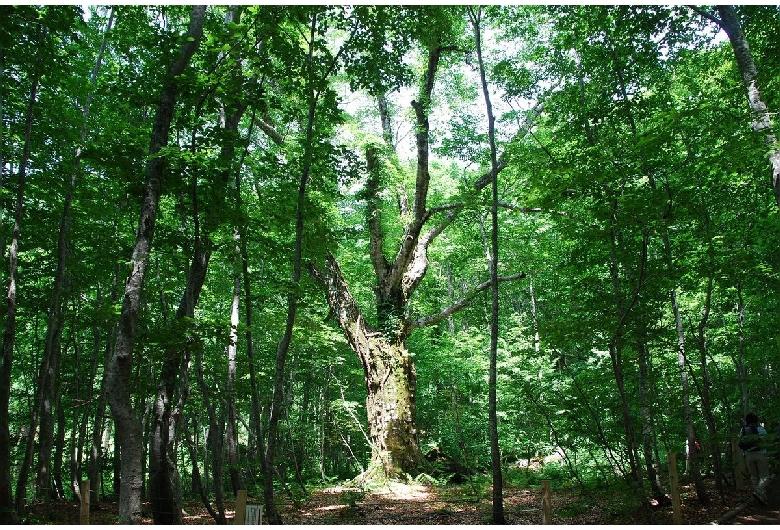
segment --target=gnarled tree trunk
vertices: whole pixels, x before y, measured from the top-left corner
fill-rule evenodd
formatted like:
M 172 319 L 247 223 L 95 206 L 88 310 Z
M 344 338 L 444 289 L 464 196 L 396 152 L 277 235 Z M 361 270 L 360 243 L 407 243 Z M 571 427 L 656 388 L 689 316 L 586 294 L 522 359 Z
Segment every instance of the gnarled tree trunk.
M 345 333 L 348 343 L 359 358 L 364 371 L 367 393 L 366 405 L 369 422 L 369 434 L 372 447 L 372 467 L 383 472 L 387 477 L 402 477 L 404 473 L 410 473 L 424 469 L 424 460 L 419 449 L 416 422 L 416 372 L 410 355 L 402 341 L 391 341 L 382 333 L 368 325 L 350 291 L 339 265 L 333 255 L 328 253 L 324 270 L 314 269 L 312 274 L 326 286 L 326 296 L 340 327 Z
M 417 169 L 415 187 L 411 206 L 405 190 L 401 189 L 399 196 L 400 214 L 409 218 L 395 260 L 389 262 L 383 253 L 384 235 L 381 218 L 382 206 L 379 196 L 381 186 L 377 148 L 367 149 L 368 178 L 366 187 L 368 224 L 370 239 L 370 256 L 376 276 L 377 329 L 371 329 L 351 294 L 336 259 L 329 253 L 323 270 L 312 267 L 312 273 L 326 288 L 329 305 L 348 341 L 363 366 L 367 391 L 367 410 L 372 448 L 372 466 L 367 473 L 379 473 L 392 478 L 414 475 L 426 467 L 418 444 L 415 400 L 416 376 L 412 359 L 404 344 L 415 325 L 408 315 L 409 299 L 426 273 L 428 264 L 427 253 L 428 245 L 441 232 L 451 219 L 423 234 L 424 226 L 431 214 L 426 205 L 430 177 L 428 164 L 429 146 L 428 110 L 442 48 L 434 43 L 429 50 L 427 67 L 418 101 L 412 101 L 416 119 Z M 390 123 L 386 101 L 380 96 L 380 112 L 385 139 L 391 142 Z

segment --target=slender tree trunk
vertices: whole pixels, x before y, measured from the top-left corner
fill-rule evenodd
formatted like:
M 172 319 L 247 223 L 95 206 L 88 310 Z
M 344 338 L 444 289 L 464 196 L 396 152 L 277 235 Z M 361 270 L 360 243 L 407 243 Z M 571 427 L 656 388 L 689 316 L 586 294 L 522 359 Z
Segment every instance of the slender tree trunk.
M 42 397 L 40 407 L 41 420 L 39 437 L 38 456 L 37 485 L 38 492 L 46 498 L 51 498 L 50 484 L 51 485 L 50 469 L 54 429 L 54 415 L 53 411 L 55 400 L 55 389 L 59 387 L 58 376 L 62 350 L 61 339 L 64 314 L 56 316 L 56 322 L 49 321 L 50 329 L 55 328 L 52 334 L 47 328 L 45 360 L 41 367 L 41 387 Z
M 686 427 L 688 452 L 688 466 L 690 470 L 690 475 L 693 479 L 699 501 L 705 504 L 709 504 L 709 499 L 700 474 L 698 456 L 695 448 L 696 438 L 693 422 L 690 399 L 690 394 L 686 364 L 685 335 L 676 295 L 676 290 L 673 289 L 670 295 L 677 333 L 677 341 L 678 363 L 681 378 L 684 419 Z
M 178 431 L 177 420 L 179 413 L 172 409 L 175 391 L 184 358 L 188 356 L 189 343 L 178 345 L 166 354 L 154 409 L 154 426 L 152 435 L 150 467 L 151 471 L 150 486 L 153 490 L 152 501 L 153 516 L 157 524 L 182 524 L 180 482 L 176 465 L 175 443 Z M 223 192 L 218 192 L 205 210 L 202 222 L 200 218 L 197 185 L 197 174 L 193 176 L 192 190 L 194 209 L 195 240 L 193 262 L 188 274 L 186 287 L 176 314 L 174 329 L 181 326 L 183 322 L 193 319 L 196 306 L 205 281 L 213 245 L 211 234 L 218 223 L 216 215 L 223 210 L 230 175 L 239 123 L 246 107 L 239 104 L 226 118 L 224 108 L 220 116 L 220 126 L 227 134 L 219 155 L 219 169 L 216 179 L 216 187 Z M 193 131 L 192 146 L 194 151 L 196 143 L 195 131 Z M 233 20 L 233 15 L 229 14 L 227 22 Z
M 13 358 L 15 344 L 16 328 L 19 242 L 23 217 L 23 205 L 27 166 L 30 156 L 33 119 L 39 85 L 41 55 L 40 50 L 36 57 L 25 121 L 25 136 L 23 152 L 19 165 L 14 221 L 11 244 L 9 250 L 9 274 L 10 280 L 6 300 L 6 315 L 3 342 L 3 358 L 0 367 L 0 524 L 16 524 L 17 518 L 11 480 L 11 447 L 9 417 L 9 411 Z M 42 27 L 40 38 L 42 42 L 46 33 L 46 29 Z M 35 432 L 29 432 L 28 437 L 35 437 Z
M 249 264 L 247 247 L 245 238 L 241 238 L 241 264 L 242 270 L 241 274 L 244 297 L 244 322 L 246 327 L 245 336 L 247 362 L 249 371 L 249 379 L 251 396 L 249 425 L 251 444 L 249 450 L 250 459 L 258 458 L 262 472 L 264 466 L 264 447 L 261 417 L 261 408 L 259 400 L 259 387 L 254 352 L 254 347 L 252 329 L 252 313 L 253 309 L 252 302 L 251 283 L 249 273 Z M 247 233 L 244 228 L 243 233 Z
M 82 375 L 77 370 L 77 377 L 86 384 L 82 387 L 81 382 L 77 386 L 77 402 L 81 405 L 75 409 L 73 418 L 74 424 L 74 449 L 71 454 L 73 459 L 71 481 L 75 497 L 81 500 L 81 484 L 83 472 L 84 449 L 91 401 L 94 394 L 94 382 L 96 378 L 98 361 L 100 356 L 98 344 L 94 343 L 94 348 L 92 354 L 92 362 L 88 373 Z M 79 350 L 78 341 L 74 341 L 74 349 Z
M 53 339 L 52 344 L 45 346 L 51 348 L 48 359 L 42 365 L 39 380 L 41 384 L 40 425 L 38 452 L 38 464 L 36 482 L 37 495 L 46 499 L 55 499 L 51 484 L 52 459 L 54 439 L 55 423 L 54 409 L 57 400 L 56 391 L 59 385 L 56 375 L 59 371 L 62 345 L 61 340 L 62 326 L 58 325 L 59 331 L 51 338 L 47 329 L 47 340 Z
M 216 524 L 227 524 L 225 512 L 223 477 L 224 466 L 223 443 L 224 424 L 213 404 L 210 396 L 211 392 L 204 378 L 202 353 L 197 360 L 196 365 L 198 384 L 201 390 L 203 403 L 208 415 L 209 421 L 208 433 L 205 441 L 210 455 L 204 459 L 208 470 L 208 462 L 210 466 L 216 507 L 215 520 Z M 206 486 L 205 491 L 209 490 Z
M 709 368 L 707 360 L 708 350 L 706 335 L 705 331 L 709 318 L 713 285 L 713 279 L 711 274 L 708 279 L 704 305 L 701 319 L 697 327 L 696 334 L 698 346 L 700 350 L 701 384 L 701 402 L 708 433 L 707 446 L 711 451 L 715 481 L 715 486 L 718 492 L 723 496 L 722 463 L 720 445 L 712 405 L 710 393 L 710 383 Z M 709 248 L 711 260 L 714 253 L 714 246 L 710 238 Z
M 641 470 L 637 441 L 625 386 L 623 361 L 624 331 L 625 323 L 638 300 L 646 265 L 647 253 L 647 233 L 643 234 L 641 261 L 632 298 L 626 303 L 622 289 L 618 269 L 619 263 L 617 254 L 618 242 L 620 234 L 615 225 L 617 221 L 617 200 L 613 198 L 611 220 L 612 226 L 610 230 L 610 272 L 615 297 L 616 319 L 616 325 L 614 333 L 608 345 L 614 375 L 621 403 L 621 409 L 626 442 L 626 450 L 637 491 L 641 497 L 640 501 L 644 508 L 648 505 L 644 488 L 643 474 Z
M 395 145 L 390 112 L 389 105 L 386 94 L 382 94 L 377 99 L 377 104 L 380 116 L 383 140 L 388 148 L 393 152 L 395 152 Z
M 246 353 L 249 374 L 250 392 L 249 442 L 248 455 L 250 460 L 258 460 L 261 472 L 264 476 L 264 447 L 261 417 L 261 408 L 259 400 L 259 388 L 254 353 L 254 347 L 252 329 L 252 317 L 253 307 L 252 302 L 251 279 L 249 273 L 249 258 L 246 237 L 247 230 L 246 221 L 241 208 L 241 171 L 236 171 L 235 187 L 236 207 L 241 217 L 241 222 L 237 230 L 240 266 L 240 277 L 244 298 L 244 313 Z M 254 112 L 252 122 L 254 124 Z M 251 138 L 251 128 L 249 134 Z
M 481 43 L 482 38 L 480 25 L 482 13 L 481 8 L 469 8 L 469 14 L 474 32 L 481 84 L 486 107 L 486 113 L 488 124 L 488 138 L 490 147 L 492 180 L 491 223 L 491 257 L 489 261 L 491 288 L 491 309 L 489 367 L 489 423 L 491 454 L 492 484 L 492 524 L 505 524 L 503 504 L 503 480 L 498 432 L 497 401 L 497 359 L 499 324 L 499 293 L 498 270 L 499 251 L 498 236 L 498 188 L 497 181 L 499 172 L 495 139 L 495 120 L 486 78 Z
M 647 476 L 655 499 L 662 505 L 668 504 L 668 500 L 662 488 L 656 466 L 656 462 L 653 457 L 652 445 L 653 433 L 653 419 L 650 407 L 651 384 L 650 375 L 651 361 L 646 342 L 646 335 L 644 327 L 637 342 L 639 373 L 638 385 L 640 414 L 642 421 L 642 449 Z
M 113 333 L 111 333 L 104 347 L 103 365 L 104 367 L 103 375 L 101 378 L 97 401 L 94 414 L 94 421 L 92 426 L 91 443 L 89 454 L 88 471 L 88 477 L 91 487 L 90 505 L 95 509 L 100 509 L 100 503 L 99 486 L 102 481 L 101 467 L 103 456 L 103 437 L 107 403 L 106 373 L 105 368 L 110 361 L 112 353 L 111 349 Z
M 74 406 L 69 409 L 71 417 L 71 427 L 69 439 L 69 463 L 70 479 L 69 483 L 70 487 L 70 497 L 81 500 L 80 488 L 81 474 L 80 466 L 81 462 L 81 450 L 83 439 L 80 417 L 84 416 L 82 407 L 78 406 Z M 81 404 L 85 401 L 83 397 L 84 393 L 82 385 L 83 381 L 88 380 L 90 376 L 83 367 L 80 344 L 78 339 L 68 341 L 72 346 L 76 385 L 72 392 L 74 400 L 74 404 Z
M 284 369 L 288 351 L 291 344 L 299 297 L 298 291 L 302 273 L 302 252 L 304 232 L 304 210 L 313 154 L 314 124 L 317 102 L 319 94 L 314 85 L 314 49 L 317 26 L 317 17 L 314 13 L 311 17 L 310 33 L 308 38 L 309 48 L 307 64 L 309 97 L 302 170 L 300 175 L 296 208 L 296 223 L 290 294 L 289 292 L 287 302 L 287 315 L 284 333 L 277 346 L 276 352 L 273 385 L 273 392 L 267 432 L 268 440 L 265 451 L 264 495 L 269 524 L 283 524 L 276 508 L 273 491 L 277 437 L 277 428 L 281 413 L 283 395 Z
M 533 289 L 533 281 L 529 279 L 529 290 L 531 314 L 533 326 L 534 336 L 533 344 L 534 346 L 534 352 L 538 354 L 541 350 L 541 341 L 539 329 L 539 323 L 535 295 Z
M 65 494 L 64 482 L 62 474 L 64 467 L 64 456 L 66 453 L 66 436 L 67 424 L 66 417 L 61 398 L 60 384 L 59 381 L 56 385 L 54 401 L 56 405 L 56 434 L 54 442 L 54 446 L 51 475 L 51 499 L 65 499 Z
M 737 293 L 738 301 L 737 305 L 738 323 L 738 341 L 735 365 L 740 393 L 741 415 L 743 419 L 752 408 L 749 398 L 749 394 L 747 388 L 747 376 L 744 362 L 745 356 L 745 346 L 746 340 L 744 326 L 746 307 L 742 296 L 741 281 L 737 279 Z
M 7 154 L 6 152 L 4 139 L 9 134 L 5 129 L 5 107 L 6 93 L 0 95 L 0 168 L 9 167 L 9 174 L 13 174 L 13 164 L 6 159 Z M 5 78 L 7 74 L 5 66 L 5 60 L 6 52 L 4 46 L 0 43 L 0 83 L 5 83 Z M 6 243 L 4 230 L 0 234 L 0 260 L 5 260 L 5 251 Z M 5 209 L 0 209 L 0 226 L 5 226 L 6 217 L 6 213 Z M 4 178 L 4 171 L 0 171 L 0 190 L 5 189 L 7 184 Z M 2 274 L 0 274 L 0 283 L 5 281 Z
M 191 431 L 187 423 L 187 418 L 185 414 L 182 414 L 182 426 L 188 450 L 192 464 L 192 469 L 191 476 L 194 492 L 198 494 L 204 506 L 214 520 L 218 522 L 220 515 L 214 509 L 204 486 L 199 464 L 198 459 L 197 440 L 192 439 Z M 197 426 L 194 431 L 197 433 Z
M 182 74 L 196 50 L 202 34 L 206 6 L 193 6 L 186 40 L 168 72 L 168 78 L 161 94 L 153 127 L 146 172 L 146 183 L 134 250 L 131 258 L 132 270 L 126 284 L 116 344 L 109 370 L 109 402 L 117 431 L 117 443 L 120 447 L 122 472 L 119 508 L 120 522 L 124 524 L 139 524 L 141 519 L 141 502 L 143 483 L 142 471 L 143 463 L 143 435 L 141 423 L 134 413 L 131 397 L 132 356 L 136 338 L 140 306 L 140 298 L 154 233 L 165 161 L 165 157 L 156 155 L 168 144 L 168 135 L 178 92 L 177 77 Z
M 233 299 L 231 309 L 231 324 L 228 348 L 228 378 L 226 388 L 227 414 L 226 440 L 229 471 L 234 497 L 241 488 L 242 490 L 241 477 L 238 459 L 236 406 L 235 399 L 236 356 L 237 352 L 240 296 L 241 292 L 241 278 L 236 274 L 234 278 L 234 284 Z M 235 236 L 238 248 L 238 232 L 236 231 Z M 236 248 L 237 254 L 240 249 Z
M 228 378 L 226 386 L 227 413 L 226 438 L 225 442 L 227 447 L 228 468 L 234 497 L 242 488 L 238 457 L 237 425 L 235 395 L 236 362 L 238 341 L 239 310 L 241 290 L 241 280 L 238 273 L 234 270 L 234 281 L 233 300 L 231 308 L 229 344 L 227 348 L 228 352 Z M 226 167 L 230 169 L 234 151 L 234 140 L 238 133 L 239 122 L 246 109 L 246 105 L 240 105 L 229 118 L 225 120 L 223 127 L 231 136 L 222 152 L 222 157 Z M 226 15 L 226 23 L 237 23 L 241 20 L 237 6 L 233 6 Z M 240 232 L 234 227 L 234 256 L 240 257 Z M 232 173 L 226 169 L 223 174 L 223 184 L 227 184 Z M 240 212 L 240 190 L 236 181 L 237 197 L 236 209 Z M 240 179 L 240 167 L 236 171 L 237 179 Z
M 166 354 L 152 412 L 152 430 L 150 444 L 150 477 L 149 481 L 153 517 L 156 524 L 182 524 L 182 504 L 175 450 L 177 427 L 178 411 L 174 410 L 175 396 L 183 360 L 188 357 L 191 346 L 185 337 L 184 343 L 176 343 Z M 204 252 L 199 236 L 196 235 L 195 253 L 187 278 L 187 284 L 171 329 L 181 333 L 185 326 L 186 319 L 194 318 L 195 306 L 204 282 L 210 257 L 210 244 L 206 243 L 207 248 Z
M 103 456 L 103 441 L 106 430 L 107 388 L 107 368 L 110 363 L 113 352 L 112 348 L 115 343 L 117 328 L 112 326 L 105 341 L 103 361 L 103 370 L 95 412 L 88 468 L 88 477 L 92 486 L 90 505 L 99 510 L 99 487 L 102 483 L 101 467 Z M 119 265 L 116 263 L 110 298 L 112 305 L 116 305 L 118 298 Z M 95 334 L 101 333 L 100 329 L 96 327 Z M 99 302 L 101 297 L 99 292 L 97 298 Z
M 20 515 L 24 510 L 29 475 L 33 459 L 35 435 L 40 420 L 38 468 L 38 477 L 35 497 L 43 497 L 49 498 L 51 477 L 50 473 L 54 428 L 53 403 L 53 378 L 58 377 L 58 371 L 52 367 L 59 364 L 63 318 L 63 309 L 59 297 L 61 285 L 55 285 L 51 307 L 58 306 L 58 316 L 54 318 L 54 311 L 50 310 L 49 319 L 44 348 L 44 353 L 36 383 L 34 400 L 30 413 L 29 432 L 23 461 L 19 471 L 16 488 L 16 510 Z
M 114 421 L 113 426 L 113 435 L 112 437 L 115 442 L 112 458 L 112 489 L 115 495 L 118 499 L 121 489 L 121 449 L 116 442 L 118 438 L 116 424 Z

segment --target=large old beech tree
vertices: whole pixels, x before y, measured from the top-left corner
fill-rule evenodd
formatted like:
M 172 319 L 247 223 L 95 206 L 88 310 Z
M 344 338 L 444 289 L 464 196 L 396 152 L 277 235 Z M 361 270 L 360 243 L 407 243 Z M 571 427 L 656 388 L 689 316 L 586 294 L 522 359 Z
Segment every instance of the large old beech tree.
M 372 325 L 351 293 L 348 282 L 336 257 L 330 252 L 326 257 L 324 266 L 313 265 L 311 274 L 325 286 L 330 309 L 350 346 L 357 355 L 364 371 L 367 394 L 366 406 L 373 457 L 366 476 L 402 477 L 426 469 L 419 445 L 416 418 L 416 372 L 412 356 L 405 345 L 414 329 L 437 323 L 463 308 L 472 298 L 492 285 L 490 279 L 476 286 L 464 297 L 436 314 L 415 318 L 410 311 L 410 300 L 428 270 L 428 248 L 464 207 L 462 203 L 428 206 L 428 191 L 431 178 L 429 167 L 429 106 L 441 57 L 450 49 L 435 41 L 427 51 L 427 63 L 418 98 L 411 102 L 415 118 L 417 164 L 414 190 L 410 192 L 402 187 L 398 193 L 399 218 L 404 220 L 403 233 L 393 258 L 389 260 L 382 219 L 383 204 L 379 194 L 384 190 L 382 179 L 380 148 L 371 147 L 366 150 L 367 180 L 365 188 L 367 220 L 370 240 L 369 251 L 375 277 L 376 309 L 376 324 Z M 387 104 L 381 96 L 379 104 L 385 139 L 389 144 Z M 482 177 L 475 186 L 479 190 L 490 180 Z M 523 274 L 497 278 L 501 281 L 521 278 Z

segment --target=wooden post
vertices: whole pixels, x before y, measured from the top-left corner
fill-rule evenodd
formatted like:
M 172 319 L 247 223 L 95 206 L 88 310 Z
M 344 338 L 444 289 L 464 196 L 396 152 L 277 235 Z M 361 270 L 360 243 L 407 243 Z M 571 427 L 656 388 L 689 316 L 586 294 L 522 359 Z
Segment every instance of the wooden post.
M 542 524 L 552 524 L 551 494 L 550 487 L 550 480 L 541 480 L 542 496 Z
M 81 496 L 80 519 L 80 525 L 89 525 L 90 493 L 90 480 L 84 480 L 81 484 Z
M 738 491 L 745 489 L 745 482 L 743 473 L 744 465 L 745 467 L 742 451 L 739 447 L 739 441 L 738 437 L 731 437 L 731 444 L 733 467 L 735 486 Z
M 677 464 L 676 459 L 676 453 L 670 452 L 668 456 L 670 487 L 673 511 L 673 524 L 679 525 L 682 524 L 681 501 L 679 489 Z
M 234 522 L 233 525 L 245 525 L 246 512 L 247 490 L 239 490 L 237 497 Z

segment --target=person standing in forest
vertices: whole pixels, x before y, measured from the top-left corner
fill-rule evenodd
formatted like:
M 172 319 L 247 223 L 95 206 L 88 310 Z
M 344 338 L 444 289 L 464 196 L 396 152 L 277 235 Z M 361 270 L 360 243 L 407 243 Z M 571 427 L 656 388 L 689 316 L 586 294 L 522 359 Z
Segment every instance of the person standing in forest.
M 766 490 L 766 484 L 769 477 L 769 470 L 767 452 L 762 443 L 767 433 L 763 426 L 759 424 L 757 415 L 751 412 L 746 415 L 745 419 L 745 423 L 740 432 L 739 447 L 743 450 L 743 454 L 750 476 L 753 489 L 753 494 L 757 499 L 763 503 L 767 503 Z

